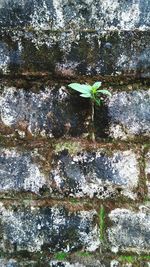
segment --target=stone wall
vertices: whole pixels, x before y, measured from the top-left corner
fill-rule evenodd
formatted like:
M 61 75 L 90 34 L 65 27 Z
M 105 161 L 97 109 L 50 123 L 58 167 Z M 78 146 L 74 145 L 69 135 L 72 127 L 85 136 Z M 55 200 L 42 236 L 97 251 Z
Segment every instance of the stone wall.
M 150 6 L 149 0 L 104 0 L 85 0 L 81 1 L 63 0 L 38 0 L 0 0 L 0 226 L 0 267 L 36 267 L 40 266 L 63 267 L 150 267 L 150 147 L 149 143 L 150 131 L 150 93 L 149 86 L 150 62 L 149 58 L 150 52 L 149 46 Z M 104 99 L 102 107 L 95 107 L 94 130 L 91 123 L 91 103 L 70 90 L 67 85 L 71 82 L 92 83 L 101 80 L 103 88 L 109 88 L 112 94 L 111 98 Z M 91 133 L 95 132 L 96 142 L 91 142 Z

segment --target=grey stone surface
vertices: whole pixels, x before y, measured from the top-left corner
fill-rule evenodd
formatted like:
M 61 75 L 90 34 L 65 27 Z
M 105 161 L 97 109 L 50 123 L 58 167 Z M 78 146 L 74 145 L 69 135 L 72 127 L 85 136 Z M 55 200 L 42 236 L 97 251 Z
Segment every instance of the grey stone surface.
M 86 152 L 80 152 L 72 156 L 65 150 L 59 153 L 57 157 L 54 158 L 52 166 L 52 170 L 50 173 L 50 184 L 52 184 L 53 189 L 62 194 L 79 197 L 83 197 L 87 196 L 91 198 L 96 197 L 101 198 L 99 199 L 111 198 L 119 196 L 126 196 L 130 198 L 136 198 L 136 194 L 134 191 L 138 184 L 139 170 L 138 161 L 138 157 L 132 150 L 122 151 L 109 151 L 104 149 L 100 149 L 96 151 Z
M 132 199 L 136 198 L 135 190 L 138 185 L 139 173 L 138 156 L 132 150 L 122 151 L 113 151 L 109 152 L 104 149 L 100 149 L 96 151 L 86 152 L 77 152 L 73 155 L 68 153 L 67 149 L 62 148 L 62 152 L 54 152 L 52 158 L 48 159 L 42 155 L 40 153 L 37 149 L 30 151 L 27 150 L 22 152 L 14 148 L 8 149 L 1 148 L 0 155 L 0 192 L 10 194 L 14 192 L 31 192 L 40 195 L 47 193 L 49 196 L 58 197 L 66 196 L 75 197 L 89 197 L 91 198 L 96 197 L 102 199 L 114 198 L 124 196 Z M 45 172 L 43 161 L 52 166 Z
M 56 261 L 52 261 L 50 264 L 51 267 L 60 267 L 58 266 L 65 267 L 97 267 L 97 266 L 101 267 L 105 267 L 105 265 L 100 263 L 99 261 L 99 263 L 95 265 L 83 264 L 77 262 L 77 263 L 62 262 Z
M 94 219 L 96 212 L 95 210 L 83 211 L 85 210 L 71 212 L 62 206 L 44 207 L 38 207 L 32 206 L 24 208 L 5 208 L 1 202 L 1 240 L 0 244 L 1 250 L 8 252 L 19 251 L 23 251 L 25 250 L 30 252 L 46 250 L 50 252 L 64 251 L 68 252 L 73 250 L 80 249 L 84 248 L 90 251 L 94 251 L 100 246 L 98 226 L 95 224 Z
M 43 267 L 45 266 L 50 267 L 111 267 L 119 267 L 119 265 L 114 265 L 109 262 L 107 263 L 109 264 L 102 263 L 98 260 L 94 260 L 94 262 L 88 263 L 86 264 L 77 262 L 72 263 L 68 261 L 48 260 L 46 262 L 42 261 L 31 261 L 23 260 L 25 261 L 19 260 L 21 261 L 12 259 L 8 260 L 4 258 L 5 259 L 0 259 L 0 266 L 3 267 L 40 267 L 38 266 Z M 128 265 L 124 265 L 124 267 L 126 266 Z M 88 260 L 86 261 L 88 262 Z
M 97 0 L 93 1 L 89 0 L 80 1 L 60 0 L 19 1 L 13 0 L 0 0 L 0 25 L 1 29 L 0 38 L 0 69 L 3 74 L 16 73 L 24 73 L 28 71 L 32 72 L 36 71 L 67 75 L 70 73 L 96 75 L 94 74 L 110 75 L 129 72 L 144 77 L 150 75 L 150 63 L 149 59 L 150 51 L 149 42 L 150 36 L 149 32 L 150 26 L 149 18 L 150 10 L 149 0 L 133 0 L 129 1 Z
M 37 195 L 44 184 L 45 186 L 46 180 L 44 174 L 42 174 L 39 167 L 34 161 L 30 152 L 20 152 L 15 149 L 16 148 L 10 149 L 4 149 L 0 148 L 0 192 L 8 192 L 15 191 L 19 192 L 23 191 L 37 193 Z
M 97 110 L 96 126 L 97 128 L 97 135 L 102 135 L 111 137 L 115 139 L 120 139 L 125 140 L 129 138 L 133 139 L 135 137 L 150 137 L 150 104 L 149 106 L 150 100 L 150 90 L 144 91 L 140 90 L 138 91 L 126 92 L 122 92 L 114 93 L 108 104 L 101 113 Z M 103 124 L 104 128 L 102 129 Z
M 145 206 L 140 206 L 138 211 L 137 212 L 131 209 L 126 209 L 120 208 L 112 210 L 110 214 L 109 215 L 112 225 L 113 226 L 108 229 L 108 239 L 111 245 L 111 249 L 114 253 L 127 251 L 126 252 L 147 253 L 150 254 L 150 209 L 149 205 Z
M 150 151 L 146 154 L 145 159 L 145 170 L 147 182 L 145 183 L 147 183 L 148 193 L 148 197 L 150 197 Z
M 66 88 L 64 87 L 55 86 L 55 88 L 51 87 L 42 88 L 44 90 L 36 93 L 27 91 L 22 89 L 18 90 L 13 87 L 5 87 L 4 91 L 1 96 L 0 101 L 0 121 L 5 125 L 10 127 L 16 131 L 22 136 L 29 135 L 47 137 L 56 137 L 56 138 L 64 136 L 77 136 L 87 132 L 87 127 L 86 120 L 89 113 L 88 103 L 84 100 L 76 96 L 72 96 L 71 98 L 69 92 L 66 92 Z
M 133 30 L 136 28 L 143 30 L 147 29 L 150 25 L 149 20 L 150 7 L 149 6 L 149 0 L 140 0 L 122 1 L 114 0 L 116 1 L 108 0 L 104 1 L 100 0 L 93 0 L 95 1 L 87 0 L 82 1 L 56 0 L 51 1 L 49 0 L 41 1 L 36 1 L 32 0 L 28 1 L 14 0 L 11 1 L 7 0 L 0 0 L 0 27 L 14 27 L 21 26 L 19 27 L 31 26 L 36 29 L 44 29 L 42 30 L 53 29 L 86 29 L 111 30 L 121 29 L 124 30 Z
M 43 84 L 43 91 L 35 92 L 29 91 L 22 89 L 17 89 L 13 87 L 4 87 L 0 97 L 0 121 L 4 126 L 8 126 L 19 134 L 21 137 L 30 135 L 33 136 L 40 136 L 52 138 L 53 137 L 84 136 L 89 134 L 90 129 L 89 125 L 90 119 L 90 105 L 89 101 L 85 100 L 72 92 L 64 86 L 54 85 L 56 86 L 47 86 Z M 96 108 L 95 119 L 96 137 L 109 137 L 122 140 L 133 139 L 136 137 L 143 138 L 148 138 L 150 135 L 150 90 L 139 90 L 130 92 L 114 92 L 112 96 L 104 106 Z
M 85 259 L 85 262 L 87 261 L 87 263 L 73 262 L 65 261 L 50 260 L 44 261 L 39 261 L 33 260 L 35 261 L 25 260 L 7 259 L 3 258 L 1 259 L 0 260 L 0 266 L 3 267 L 45 267 L 43 266 L 52 267 L 138 267 L 136 266 L 145 267 L 149 267 L 150 265 L 150 263 L 146 261 L 140 261 L 132 263 L 122 263 L 117 260 L 111 260 L 107 259 L 106 262 L 108 263 L 105 263 L 105 260 L 102 262 L 98 260 L 93 260 L 93 264 L 91 261 L 90 264 L 88 259 Z
M 1 258 L 0 261 L 0 266 L 3 267 L 35 267 L 40 266 L 42 267 L 42 265 L 38 265 L 37 266 L 38 262 L 36 263 L 35 261 L 31 261 L 25 260 L 24 261 L 20 260 L 20 261 L 15 259 L 11 259 Z
M 37 266 L 44 267 L 44 266 L 51 267 L 105 267 L 104 265 L 100 265 L 94 266 L 85 265 L 78 263 L 74 263 L 72 264 L 68 262 L 54 261 L 50 261 L 45 263 L 33 261 L 17 261 L 12 259 L 8 260 L 4 259 L 1 259 L 0 262 L 0 266 L 3 267 L 39 267 Z M 44 265 L 45 264 L 47 265 Z
M 130 76 L 145 77 L 149 77 L 150 69 L 150 62 L 149 58 L 150 52 L 150 36 L 149 32 L 123 31 L 115 32 L 117 31 L 109 31 L 102 34 L 98 32 L 43 32 L 33 33 L 35 32 L 10 31 L 9 35 L 2 33 L 0 39 L 1 39 L 0 48 L 0 71 L 5 74 L 35 73 L 33 72 L 48 73 L 57 76 L 70 76 L 70 77 L 84 74 L 89 75 L 107 75 L 130 74 Z

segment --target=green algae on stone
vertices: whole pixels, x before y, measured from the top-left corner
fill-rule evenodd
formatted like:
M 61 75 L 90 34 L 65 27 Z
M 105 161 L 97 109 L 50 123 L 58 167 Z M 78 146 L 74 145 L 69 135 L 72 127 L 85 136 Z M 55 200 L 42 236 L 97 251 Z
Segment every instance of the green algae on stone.
M 81 151 L 82 150 L 82 146 L 80 142 L 70 141 L 62 141 L 58 143 L 57 142 L 54 146 L 54 150 L 56 154 L 57 153 L 64 151 L 62 150 L 67 150 L 69 153 L 73 155 L 73 154 L 77 154 L 76 153 Z
M 58 253 L 54 254 L 54 258 L 57 260 L 62 261 L 66 259 L 68 255 L 66 252 L 56 252 Z

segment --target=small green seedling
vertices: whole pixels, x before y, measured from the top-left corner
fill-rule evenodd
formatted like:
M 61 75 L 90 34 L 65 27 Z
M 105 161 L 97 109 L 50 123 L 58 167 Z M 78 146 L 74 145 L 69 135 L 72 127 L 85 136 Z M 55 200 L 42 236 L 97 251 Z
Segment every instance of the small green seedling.
M 95 82 L 92 86 L 87 84 L 72 83 L 68 85 L 70 88 L 74 90 L 79 92 L 81 97 L 88 98 L 90 98 L 91 102 L 91 118 L 93 131 L 92 132 L 92 140 L 95 141 L 94 126 L 94 116 L 95 104 L 99 106 L 101 105 L 103 99 L 101 97 L 102 95 L 106 95 L 110 97 L 111 97 L 111 93 L 106 89 L 98 89 L 100 88 L 102 83 L 100 82 Z

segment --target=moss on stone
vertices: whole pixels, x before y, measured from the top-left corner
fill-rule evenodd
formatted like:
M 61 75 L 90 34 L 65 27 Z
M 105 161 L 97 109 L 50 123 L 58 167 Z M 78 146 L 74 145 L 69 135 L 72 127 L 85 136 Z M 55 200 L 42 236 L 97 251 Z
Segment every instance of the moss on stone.
M 56 144 L 55 145 L 54 147 L 55 153 L 58 153 L 64 150 L 69 150 L 67 151 L 71 154 L 75 154 L 80 151 L 82 150 L 81 144 L 79 142 L 69 141 L 62 142 L 64 141 L 60 142 Z
M 150 255 L 122 255 L 118 258 L 119 262 L 124 263 L 134 263 L 142 261 L 149 261 L 150 259 Z
M 64 260 L 66 259 L 68 254 L 65 252 L 59 252 L 55 254 L 54 257 L 56 260 L 61 260 L 59 261 Z
M 87 251 L 81 251 L 77 253 L 78 256 L 83 257 L 90 257 L 91 255 L 91 253 Z
M 119 257 L 119 261 L 122 262 L 133 263 L 135 260 L 135 256 L 125 255 L 123 255 Z

